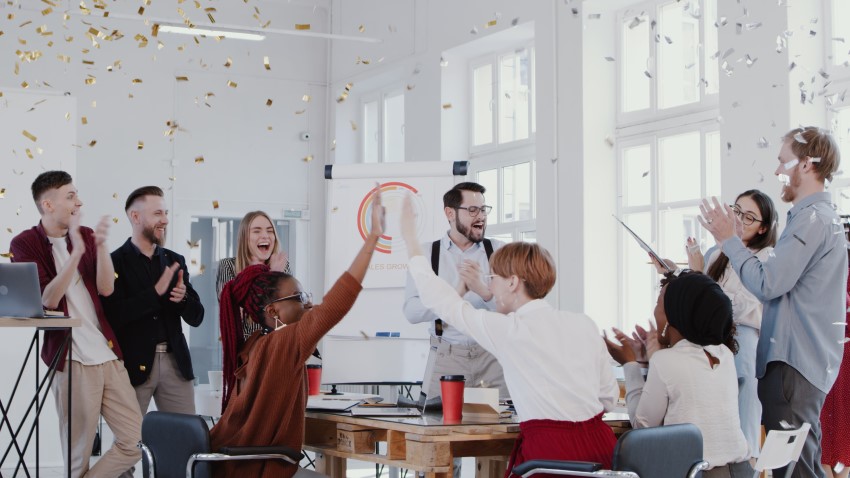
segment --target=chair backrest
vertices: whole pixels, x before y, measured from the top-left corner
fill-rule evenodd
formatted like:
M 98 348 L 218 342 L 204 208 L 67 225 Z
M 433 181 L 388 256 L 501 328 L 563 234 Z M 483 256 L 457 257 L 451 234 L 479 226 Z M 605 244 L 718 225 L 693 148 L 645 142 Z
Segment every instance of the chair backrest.
M 196 415 L 192 415 L 154 411 L 145 414 L 142 425 L 142 442 L 151 450 L 154 460 L 155 478 L 186 478 L 186 466 L 190 456 L 196 453 L 209 453 L 211 447 L 208 427 L 204 419 Z M 204 478 L 211 476 L 209 464 L 200 463 L 195 466 L 195 477 Z
M 700 430 L 693 424 L 677 424 L 657 427 L 630 430 L 620 437 L 615 448 L 612 468 L 617 471 L 631 471 L 636 473 L 642 478 L 685 478 L 692 467 L 703 459 L 703 440 Z
M 810 423 L 804 423 L 798 430 L 772 430 L 768 433 L 755 467 L 757 471 L 769 470 L 780 468 L 798 460 L 810 429 Z

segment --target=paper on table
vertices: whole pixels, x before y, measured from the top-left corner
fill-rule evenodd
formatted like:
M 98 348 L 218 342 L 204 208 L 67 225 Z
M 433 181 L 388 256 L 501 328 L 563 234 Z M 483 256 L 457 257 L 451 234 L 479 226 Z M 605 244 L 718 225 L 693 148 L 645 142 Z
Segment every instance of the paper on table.
M 343 411 L 345 411 L 360 404 L 362 400 L 328 399 L 324 399 L 319 396 L 308 396 L 307 410 Z

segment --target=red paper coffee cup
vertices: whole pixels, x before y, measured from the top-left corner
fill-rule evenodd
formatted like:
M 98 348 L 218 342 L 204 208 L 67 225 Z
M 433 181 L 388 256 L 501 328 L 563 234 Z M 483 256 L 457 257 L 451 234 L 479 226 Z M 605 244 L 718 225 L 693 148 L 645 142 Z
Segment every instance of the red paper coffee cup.
M 307 364 L 308 388 L 308 395 L 319 395 L 320 393 L 322 365 L 318 364 Z
M 443 416 L 444 421 L 460 421 L 462 417 L 462 413 L 465 379 L 463 375 L 445 375 L 440 378 L 442 396 Z

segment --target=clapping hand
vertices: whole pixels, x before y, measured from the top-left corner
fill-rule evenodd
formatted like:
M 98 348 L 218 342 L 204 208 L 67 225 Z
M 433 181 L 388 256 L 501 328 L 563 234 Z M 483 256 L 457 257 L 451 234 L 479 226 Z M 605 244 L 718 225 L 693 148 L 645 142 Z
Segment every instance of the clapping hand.
M 281 251 L 271 255 L 269 261 L 269 268 L 273 271 L 280 272 L 284 272 L 288 263 L 288 257 L 285 252 Z
M 628 337 L 624 333 L 614 328 L 615 337 L 621 342 L 618 344 L 611 340 L 607 337 L 607 333 L 603 330 L 603 339 L 612 358 L 621 365 L 631 362 L 635 362 L 637 359 L 633 346 L 628 341 L 634 342 L 634 340 Z
M 71 241 L 72 249 L 72 254 L 77 255 L 77 257 L 82 257 L 86 250 L 85 244 L 80 231 L 80 226 L 81 214 L 78 210 L 77 214 L 72 214 L 69 223 L 69 231 L 68 233 Z
M 104 215 L 101 218 L 94 231 L 95 242 L 96 246 L 104 245 L 108 237 L 109 223 L 109 216 Z
M 703 271 L 704 267 L 704 257 L 700 249 L 700 247 L 695 238 L 688 237 L 686 243 L 686 247 L 688 259 L 688 267 L 695 271 Z
M 155 285 L 155 290 L 159 296 L 165 295 L 174 276 L 174 275 L 180 267 L 180 264 L 178 262 L 174 262 L 171 266 L 166 267 L 162 274 L 160 278 Z M 181 280 L 182 278 L 182 270 L 181 272 Z
M 187 289 L 183 279 L 183 270 L 179 269 L 177 273 L 179 277 L 175 286 L 171 291 L 171 296 L 169 300 L 174 303 L 178 303 L 182 302 L 186 295 Z
M 726 240 L 736 236 L 741 237 L 743 233 L 743 224 L 731 207 L 724 204 L 722 206 L 716 197 L 712 197 L 713 206 L 709 203 L 707 199 L 703 199 L 700 206 L 701 216 L 697 216 L 699 221 L 703 227 L 710 232 L 718 244 L 722 244 Z

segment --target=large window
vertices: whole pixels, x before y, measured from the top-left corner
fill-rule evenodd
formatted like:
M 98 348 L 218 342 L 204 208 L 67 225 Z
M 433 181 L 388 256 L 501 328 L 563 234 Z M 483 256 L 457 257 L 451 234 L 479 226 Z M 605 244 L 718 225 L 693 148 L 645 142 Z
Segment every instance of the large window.
M 683 110 L 692 110 L 716 105 L 718 88 L 718 63 L 726 61 L 724 54 L 718 51 L 716 0 L 694 0 L 689 2 L 671 1 L 643 3 L 620 12 L 618 17 L 620 58 L 619 117 L 621 122 L 640 122 L 662 113 L 668 116 L 679 113 Z M 725 69 L 734 69 L 727 63 Z
M 534 103 L 534 50 L 530 45 L 480 58 L 470 63 L 471 69 L 470 75 L 472 95 L 470 138 L 472 152 L 492 150 L 504 145 L 530 140 L 536 130 Z
M 695 237 L 705 250 L 712 243 L 697 221 L 700 199 L 720 193 L 721 142 L 716 120 L 719 73 L 733 68 L 718 48 L 716 0 L 693 0 L 689 2 L 658 0 L 639 4 L 618 13 L 619 42 L 618 109 L 617 121 L 618 153 L 618 211 L 623 221 L 659 253 L 686 268 L 685 242 L 688 237 Z M 620 325 L 631 331 L 637 323 L 644 324 L 652 318 L 660 277 L 650 263 L 648 255 L 623 229 L 620 235 L 619 281 L 623 299 L 620 303 Z
M 850 3 L 846 0 L 831 0 L 831 12 L 830 16 L 832 20 L 831 49 L 832 65 L 850 65 L 850 22 L 847 21 L 850 16 Z
M 404 125 L 404 89 L 394 89 L 365 96 L 362 105 L 362 141 L 363 145 L 362 150 L 363 163 L 391 162 L 403 162 L 405 158 Z

